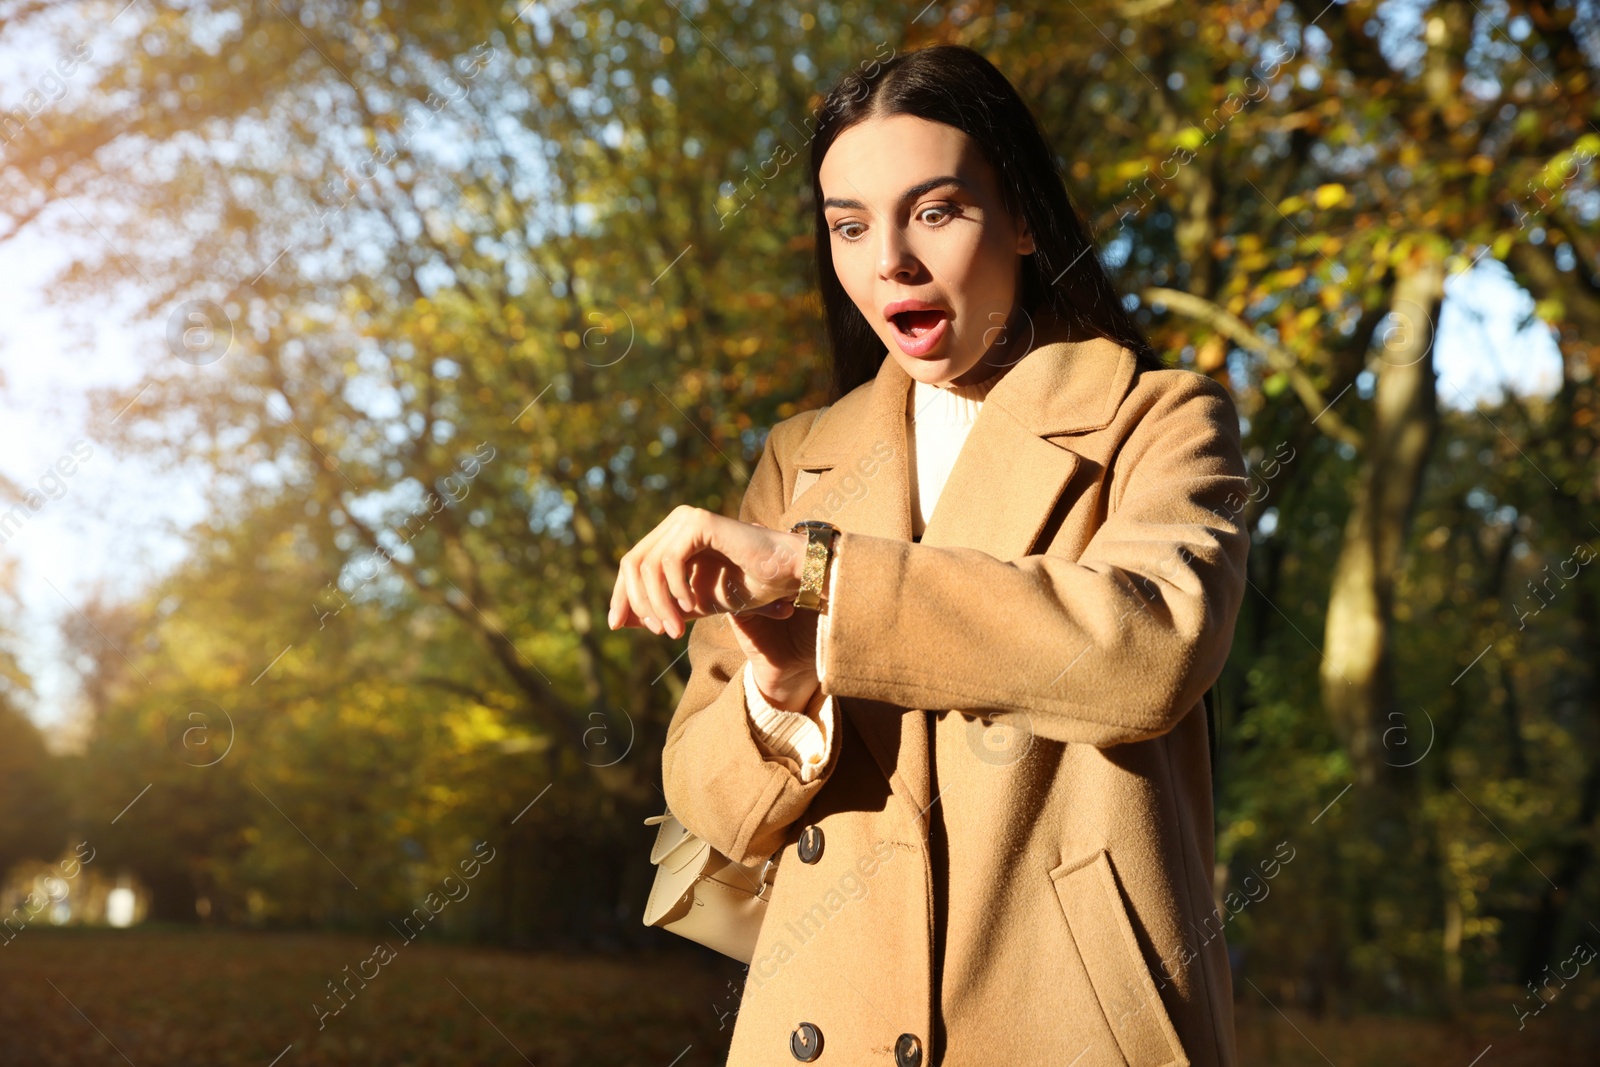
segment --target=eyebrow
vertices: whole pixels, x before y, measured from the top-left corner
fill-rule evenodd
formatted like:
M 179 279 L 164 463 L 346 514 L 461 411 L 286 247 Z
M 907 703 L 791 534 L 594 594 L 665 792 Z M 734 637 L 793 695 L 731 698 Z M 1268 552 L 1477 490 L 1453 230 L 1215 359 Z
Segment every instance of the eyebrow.
M 899 199 L 900 204 L 911 201 L 937 188 L 954 185 L 967 190 L 972 189 L 969 183 L 953 175 L 946 175 L 929 179 L 907 189 Z M 829 197 L 823 203 L 824 209 L 832 207 L 861 210 L 866 210 L 867 206 L 860 201 L 853 199 Z

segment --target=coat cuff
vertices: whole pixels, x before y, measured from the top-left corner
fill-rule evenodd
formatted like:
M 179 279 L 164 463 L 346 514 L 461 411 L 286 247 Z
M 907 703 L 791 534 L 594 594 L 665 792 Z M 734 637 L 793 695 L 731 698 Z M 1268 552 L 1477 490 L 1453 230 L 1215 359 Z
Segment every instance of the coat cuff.
M 697 619 L 690 633 L 690 656 L 695 668 L 669 728 L 662 756 L 663 792 L 669 808 L 682 824 L 735 862 L 747 866 L 759 863 L 783 845 L 790 825 L 798 819 L 837 767 L 842 736 L 836 720 L 830 739 L 831 749 L 820 773 L 811 781 L 801 782 L 798 763 L 763 754 L 750 725 L 750 711 L 741 674 L 748 662 L 729 635 L 726 614 Z

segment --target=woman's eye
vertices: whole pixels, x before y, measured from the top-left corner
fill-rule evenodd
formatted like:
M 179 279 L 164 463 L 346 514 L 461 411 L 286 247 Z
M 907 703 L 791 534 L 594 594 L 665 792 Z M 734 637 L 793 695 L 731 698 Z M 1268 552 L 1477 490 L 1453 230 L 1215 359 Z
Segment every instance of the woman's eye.
M 918 215 L 924 222 L 928 221 L 926 217 L 930 212 L 938 216 L 931 225 L 939 225 L 943 220 L 957 213 L 954 205 L 931 205 L 921 210 Z
M 863 225 L 858 222 L 851 221 L 837 224 L 831 228 L 833 233 L 848 241 L 853 241 L 859 238 L 843 231 L 858 229 Z

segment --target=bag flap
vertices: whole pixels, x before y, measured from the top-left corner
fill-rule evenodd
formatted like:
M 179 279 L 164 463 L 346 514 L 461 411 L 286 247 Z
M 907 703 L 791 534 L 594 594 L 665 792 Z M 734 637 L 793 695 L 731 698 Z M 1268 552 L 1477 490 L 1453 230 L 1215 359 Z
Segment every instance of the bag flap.
M 708 844 L 690 836 L 689 840 L 697 843 L 699 847 L 682 848 L 668 856 L 680 862 L 659 864 L 646 906 L 643 920 L 646 925 L 656 925 L 680 917 L 692 901 L 695 886 L 713 852 Z M 697 856 L 700 862 L 692 862 Z
M 660 821 L 656 840 L 651 850 L 650 859 L 653 864 L 675 873 L 692 866 L 697 874 L 704 868 L 713 851 L 708 843 L 697 837 L 668 812 Z

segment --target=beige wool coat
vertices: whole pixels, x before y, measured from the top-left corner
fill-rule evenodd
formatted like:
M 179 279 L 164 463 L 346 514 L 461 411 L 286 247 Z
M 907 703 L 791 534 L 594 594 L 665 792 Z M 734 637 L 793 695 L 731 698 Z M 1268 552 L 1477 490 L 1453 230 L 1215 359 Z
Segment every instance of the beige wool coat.
M 979 413 L 919 543 L 911 540 L 906 414 L 912 379 L 887 355 L 876 377 L 830 406 L 792 416 L 773 427 L 741 503 L 740 518 L 783 530 L 802 518 L 824 518 L 841 528 L 823 685 L 841 713 L 826 774 L 802 785 L 791 761 L 764 758 L 750 732 L 741 675 L 745 660 L 724 614 L 695 621 L 689 639 L 691 678 L 670 725 L 663 756 L 664 796 L 681 823 L 741 864 L 782 851 L 772 895 L 737 1013 L 729 1065 L 763 1067 L 801 1061 L 827 1065 L 1046 1064 L 1056 1067 L 1233 1067 L 1237 1063 L 1228 957 L 1213 893 L 1212 782 L 1203 694 L 1223 670 L 1246 580 L 1245 475 L 1236 407 L 1220 384 L 1189 370 L 1138 371 L 1132 353 L 1110 340 L 1040 342 L 996 384 Z

